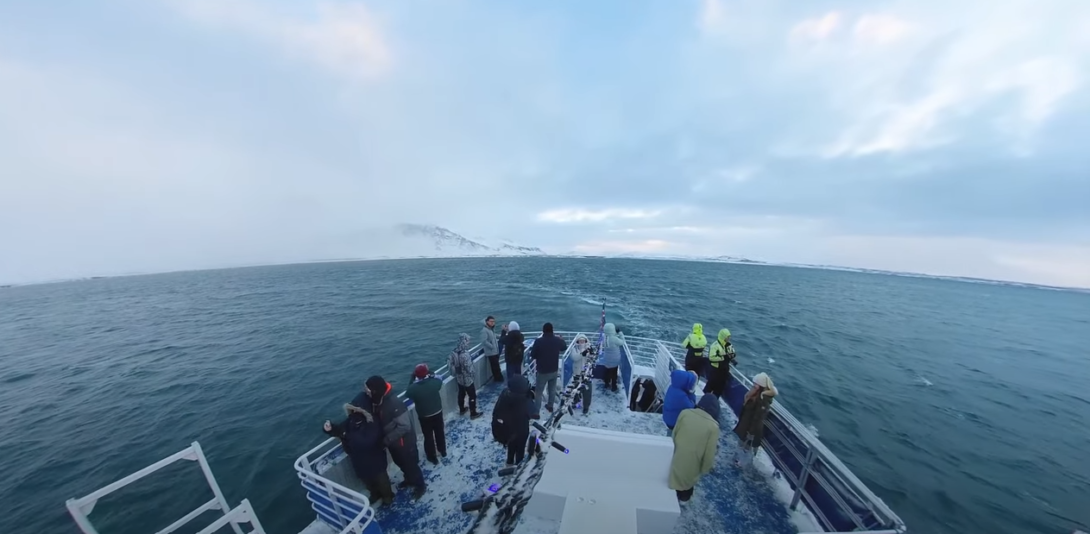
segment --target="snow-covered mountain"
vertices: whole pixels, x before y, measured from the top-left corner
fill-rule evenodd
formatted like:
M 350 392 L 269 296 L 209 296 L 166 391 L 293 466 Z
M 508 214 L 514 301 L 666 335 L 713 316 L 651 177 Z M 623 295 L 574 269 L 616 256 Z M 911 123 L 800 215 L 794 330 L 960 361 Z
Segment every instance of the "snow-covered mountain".
M 511 256 L 546 255 L 540 248 L 521 245 L 504 240 L 492 245 L 486 240 L 477 238 L 471 239 L 441 226 L 403 223 L 393 227 L 393 235 L 378 236 L 368 257 L 374 257 L 376 252 L 388 257 L 400 256 L 405 257 L 433 256 L 437 257 L 450 256 Z

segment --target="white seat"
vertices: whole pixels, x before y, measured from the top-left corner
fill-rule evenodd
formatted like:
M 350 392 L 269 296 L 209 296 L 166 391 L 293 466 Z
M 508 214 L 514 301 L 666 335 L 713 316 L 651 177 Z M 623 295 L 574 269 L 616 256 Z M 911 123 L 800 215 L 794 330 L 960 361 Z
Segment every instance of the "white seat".
M 607 532 L 649 534 L 667 534 L 672 532 L 680 512 L 675 492 L 668 487 L 668 476 L 673 447 L 670 437 L 632 434 L 574 426 L 565 426 L 555 432 L 554 439 L 570 450 L 568 455 L 555 450 L 550 452 L 544 471 L 524 512 L 546 519 L 563 521 L 561 532 L 592 532 L 596 528 L 586 522 L 607 521 Z M 593 509 L 608 514 L 592 520 Z M 569 511 L 574 504 L 579 510 Z M 628 517 L 634 518 L 630 526 Z

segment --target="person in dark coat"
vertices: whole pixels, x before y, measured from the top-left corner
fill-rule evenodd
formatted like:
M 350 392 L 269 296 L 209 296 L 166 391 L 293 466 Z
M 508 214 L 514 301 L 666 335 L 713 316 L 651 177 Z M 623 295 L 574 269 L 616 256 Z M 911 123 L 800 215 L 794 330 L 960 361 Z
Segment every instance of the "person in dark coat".
M 753 379 L 754 385 L 745 395 L 743 407 L 737 424 L 733 430 L 742 443 L 735 459 L 735 464 L 739 466 L 749 465 L 762 443 L 765 419 L 772 406 L 773 401 L 778 392 L 771 379 L 767 374 L 762 372 L 757 374 Z
M 530 432 L 530 421 L 539 417 L 535 399 L 528 380 L 525 376 L 515 375 L 510 377 L 508 386 L 501 394 L 495 405 L 493 415 L 493 432 L 495 437 L 503 443 L 507 451 L 507 465 L 511 466 L 523 461 L 527 448 L 527 442 Z
M 365 409 L 349 404 L 344 404 L 347 420 L 334 424 L 327 420 L 324 424 L 323 430 L 329 435 L 339 438 L 357 476 L 365 485 L 369 493 L 369 501 L 373 504 L 389 505 L 394 501 L 394 495 L 387 469 L 387 457 L 383 441 L 382 428 Z
M 424 438 L 424 449 L 427 460 L 433 464 L 439 464 L 439 456 L 446 457 L 447 453 L 441 391 L 443 380 L 430 373 L 427 365 L 422 363 L 416 366 L 413 375 L 413 381 L 406 390 L 406 397 L 414 402 L 416 412 Z
M 514 374 L 521 375 L 524 361 L 525 340 L 518 323 L 514 321 L 510 321 L 507 325 L 507 330 L 501 333 L 501 337 L 503 346 L 503 354 L 506 365 L 508 381 Z
M 365 384 L 365 391 L 356 397 L 352 404 L 368 410 L 383 427 L 383 439 L 393 461 L 403 472 L 405 479 L 397 485 L 400 488 L 414 487 L 413 499 L 417 499 L 425 493 L 426 487 L 420 466 L 416 435 L 412 428 L 407 409 L 403 401 L 392 393 L 392 386 L 380 376 L 376 375 L 369 378 Z
M 559 373 L 560 356 L 568 347 L 562 336 L 555 334 L 552 323 L 544 323 L 542 330 L 543 334 L 532 343 L 530 358 L 537 362 L 536 373 L 536 391 L 545 401 L 547 388 L 547 396 L 546 409 L 552 413 L 557 397 L 557 381 Z

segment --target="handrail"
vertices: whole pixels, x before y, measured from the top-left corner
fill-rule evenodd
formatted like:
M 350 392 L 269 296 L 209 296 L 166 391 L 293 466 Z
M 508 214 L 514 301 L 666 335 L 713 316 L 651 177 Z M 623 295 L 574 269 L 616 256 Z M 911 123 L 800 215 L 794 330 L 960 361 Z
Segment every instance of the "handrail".
M 98 489 L 83 497 L 66 500 L 66 506 L 76 523 L 84 534 L 99 534 L 88 517 L 100 499 L 178 461 L 197 461 L 214 495 L 213 499 L 201 505 L 164 529 L 157 534 L 168 534 L 188 523 L 206 511 L 215 510 L 222 510 L 225 515 L 212 524 L 218 526 L 212 530 L 205 530 L 201 532 L 211 532 L 229 523 L 236 534 L 243 534 L 238 523 L 245 522 L 254 525 L 254 533 L 265 534 L 247 500 L 236 509 L 230 509 L 198 442 L 194 441 L 190 446 L 170 456 L 110 484 Z M 241 516 L 241 519 L 233 520 L 236 516 Z

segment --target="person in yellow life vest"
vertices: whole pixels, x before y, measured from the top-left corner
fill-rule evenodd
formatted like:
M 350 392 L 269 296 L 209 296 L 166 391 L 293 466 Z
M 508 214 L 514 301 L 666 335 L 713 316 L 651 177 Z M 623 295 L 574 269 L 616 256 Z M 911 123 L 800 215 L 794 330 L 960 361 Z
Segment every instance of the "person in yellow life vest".
M 687 336 L 682 343 L 682 347 L 687 349 L 685 360 L 685 371 L 695 371 L 701 377 L 704 373 L 704 351 L 707 345 L 707 341 L 703 333 L 702 324 L 696 322 L 693 326 L 692 333 Z
M 725 391 L 729 390 L 731 378 L 730 365 L 734 365 L 736 356 L 735 351 L 730 341 L 731 332 L 725 328 L 719 331 L 717 340 L 710 349 L 707 368 L 708 378 L 704 392 L 713 394 L 721 399 Z

